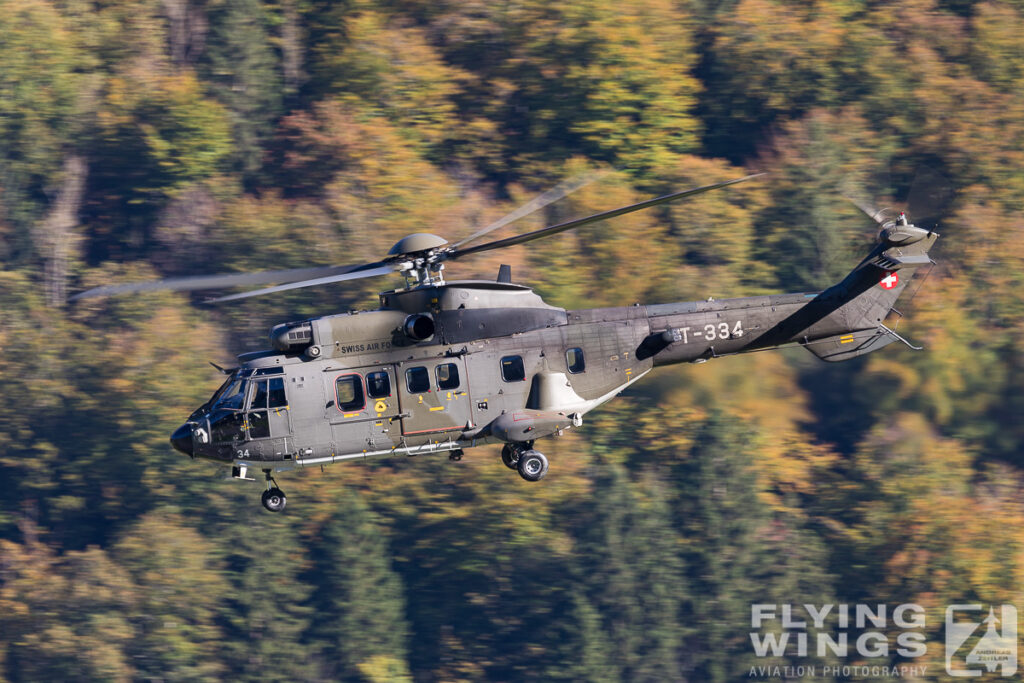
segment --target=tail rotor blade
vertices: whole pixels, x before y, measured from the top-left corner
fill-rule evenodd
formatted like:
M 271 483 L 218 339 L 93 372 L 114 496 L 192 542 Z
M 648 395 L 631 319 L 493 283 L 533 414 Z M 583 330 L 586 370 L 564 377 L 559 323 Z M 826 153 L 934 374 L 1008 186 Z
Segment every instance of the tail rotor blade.
M 918 222 L 923 222 L 940 217 L 955 197 L 955 191 L 950 180 L 940 172 L 928 166 L 923 166 L 916 174 L 910 186 L 907 196 L 907 209 L 911 218 Z
M 887 208 L 879 209 L 867 202 L 851 197 L 845 197 L 848 201 L 859 209 L 873 221 L 879 225 L 884 225 L 886 221 L 886 217 L 891 210 Z

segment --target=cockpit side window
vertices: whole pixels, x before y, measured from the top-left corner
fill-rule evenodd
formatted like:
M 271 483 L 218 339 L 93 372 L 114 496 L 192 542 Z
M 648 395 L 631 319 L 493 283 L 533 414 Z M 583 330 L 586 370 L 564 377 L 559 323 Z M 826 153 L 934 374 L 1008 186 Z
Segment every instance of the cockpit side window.
M 244 439 L 244 420 L 243 413 L 231 411 L 221 411 L 219 410 L 210 417 L 211 433 L 212 441 L 216 443 L 230 442 Z
M 266 380 L 262 380 L 254 382 L 254 389 L 250 405 L 250 409 L 254 410 L 259 409 L 266 409 L 267 405 L 267 399 L 268 393 Z
M 274 378 L 269 380 L 268 408 L 281 408 L 288 406 L 285 390 L 284 378 Z

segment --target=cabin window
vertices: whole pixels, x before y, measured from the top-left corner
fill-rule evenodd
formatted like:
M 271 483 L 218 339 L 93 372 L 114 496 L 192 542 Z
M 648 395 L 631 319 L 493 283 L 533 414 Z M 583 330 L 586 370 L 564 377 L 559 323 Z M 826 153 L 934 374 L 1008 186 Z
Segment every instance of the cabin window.
M 390 379 L 387 372 L 380 371 L 367 374 L 366 379 L 368 397 L 376 399 L 390 397 L 391 393 Z
M 362 410 L 365 405 L 365 401 L 361 377 L 356 374 L 339 377 L 336 381 L 337 405 L 340 411 L 349 412 Z
M 429 373 L 426 367 L 418 366 L 410 368 L 406 371 L 406 378 L 408 391 L 412 394 L 428 392 L 430 388 Z
M 525 369 L 523 360 L 521 356 L 515 356 L 509 356 L 501 358 L 501 370 L 502 378 L 507 382 L 525 381 Z
M 447 363 L 436 366 L 436 374 L 437 386 L 439 390 L 451 390 L 460 387 L 460 379 L 458 367 L 455 363 Z
M 585 362 L 583 350 L 578 347 L 571 348 L 566 351 L 566 359 L 568 371 L 573 374 L 580 373 L 585 371 Z

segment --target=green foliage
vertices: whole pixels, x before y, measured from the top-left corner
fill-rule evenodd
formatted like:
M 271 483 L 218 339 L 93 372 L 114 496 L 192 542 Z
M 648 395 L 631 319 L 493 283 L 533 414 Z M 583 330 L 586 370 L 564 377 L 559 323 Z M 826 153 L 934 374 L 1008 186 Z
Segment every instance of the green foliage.
M 581 639 L 585 644 L 599 632 L 605 639 L 604 662 L 590 654 L 580 663 L 584 670 L 604 663 L 603 675 L 613 680 L 668 680 L 678 675 L 683 655 L 682 643 L 694 634 L 681 623 L 682 601 L 690 597 L 679 551 L 680 541 L 673 523 L 665 487 L 652 473 L 632 487 L 621 466 L 598 460 L 601 471 L 592 487 L 592 501 L 581 525 L 581 537 L 575 552 L 589 560 L 580 566 L 574 579 L 590 602 L 580 604 Z M 600 615 L 601 631 L 592 625 L 588 607 Z
M 686 565 L 693 597 L 686 609 L 687 622 L 701 625 L 690 635 L 686 667 L 702 680 L 729 681 L 742 677 L 756 664 L 784 665 L 788 662 L 760 660 L 752 656 L 748 638 L 751 604 L 787 603 L 794 594 L 812 605 L 832 603 L 830 577 L 821 569 L 826 553 L 816 535 L 802 528 L 798 518 L 773 515 L 757 498 L 758 488 L 756 473 L 746 462 L 745 454 L 752 436 L 737 420 L 714 412 L 695 434 L 691 449 L 673 470 L 675 503 L 672 518 L 682 537 L 682 558 Z M 790 661 L 790 665 L 807 663 Z
M 210 46 L 206 53 L 206 73 L 212 96 L 219 99 L 230 112 L 233 144 L 229 152 L 235 169 L 251 180 L 262 168 L 264 151 L 283 106 L 283 90 L 280 60 L 270 42 L 268 27 L 270 20 L 268 9 L 257 0 L 227 0 L 212 5 L 209 16 L 211 24 Z
M 302 642 L 309 631 L 313 609 L 307 605 L 312 589 L 300 576 L 307 563 L 306 555 L 296 536 L 297 527 L 285 520 L 267 515 L 258 515 L 250 520 L 246 533 L 238 534 L 235 543 L 224 551 L 226 575 L 230 585 L 221 600 L 220 622 L 224 638 L 221 649 L 223 660 L 236 680 L 264 681 L 268 672 L 287 680 L 309 680 L 316 676 L 313 649 Z M 229 517 L 223 520 L 222 533 L 233 535 L 235 531 Z
M 401 581 L 391 568 L 386 541 L 374 516 L 358 496 L 344 492 L 331 511 L 330 518 L 317 531 L 322 544 L 311 565 L 309 580 L 315 586 L 310 602 L 316 609 L 311 630 L 323 675 L 331 679 L 359 679 L 371 681 L 409 680 L 407 665 L 405 607 Z
M 4 0 L 0 5 L 0 220 L 11 223 L 19 232 L 14 243 L 8 246 L 14 256 L 24 259 L 29 248 L 29 228 L 41 217 L 48 193 L 58 175 L 65 150 L 76 144 L 82 128 L 78 121 L 87 84 L 82 72 L 88 63 L 76 36 L 60 13 L 45 0 Z
M 0 0 L 0 368 L 6 403 L 0 429 L 0 680 L 735 680 L 748 677 L 751 603 L 921 603 L 928 611 L 927 639 L 940 653 L 943 605 L 967 601 L 1024 604 L 1021 392 L 1024 240 L 1017 229 L 1024 200 L 1024 63 L 1020 3 L 919 0 L 901 3 L 658 0 L 476 3 L 411 0 L 210 0 L 205 2 Z M 171 451 L 166 438 L 220 382 L 207 360 L 229 365 L 231 353 L 261 348 L 271 324 L 373 304 L 379 282 L 351 283 L 210 309 L 186 295 L 162 294 L 62 305 L 51 280 L 66 278 L 71 289 L 151 277 L 376 260 L 405 234 L 428 230 L 457 240 L 565 178 L 600 172 L 588 186 L 503 232 L 504 236 L 760 169 L 771 172 L 755 182 L 597 225 L 453 266 L 450 277 L 492 277 L 501 262 L 555 305 L 580 308 L 823 288 L 851 268 L 875 229 L 844 197 L 900 208 L 921 161 L 950 177 L 956 196 L 939 217 L 938 267 L 904 311 L 900 332 L 928 347 L 922 354 L 894 346 L 841 368 L 817 363 L 800 349 L 656 371 L 629 396 L 587 416 L 587 426 L 543 447 L 553 466 L 543 485 L 528 485 L 509 475 L 492 448 L 475 450 L 459 465 L 419 457 L 295 476 L 287 513 L 275 518 L 256 508 L 257 491 Z M 80 201 L 68 190 L 72 167 L 85 179 Z M 783 656 L 756 664 L 806 664 Z

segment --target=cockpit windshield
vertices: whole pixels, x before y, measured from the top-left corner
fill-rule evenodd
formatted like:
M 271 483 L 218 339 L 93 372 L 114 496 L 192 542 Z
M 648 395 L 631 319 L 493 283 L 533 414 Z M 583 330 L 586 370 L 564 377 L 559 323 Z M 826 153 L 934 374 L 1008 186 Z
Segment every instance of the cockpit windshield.
M 243 406 L 247 381 L 243 379 L 234 379 L 225 385 L 223 392 L 216 399 L 213 403 L 213 407 L 218 409 L 237 410 L 241 410 Z
M 197 412 L 204 412 L 214 408 L 232 410 L 240 410 L 243 406 L 247 381 L 236 372 L 222 384 L 213 395 Z

